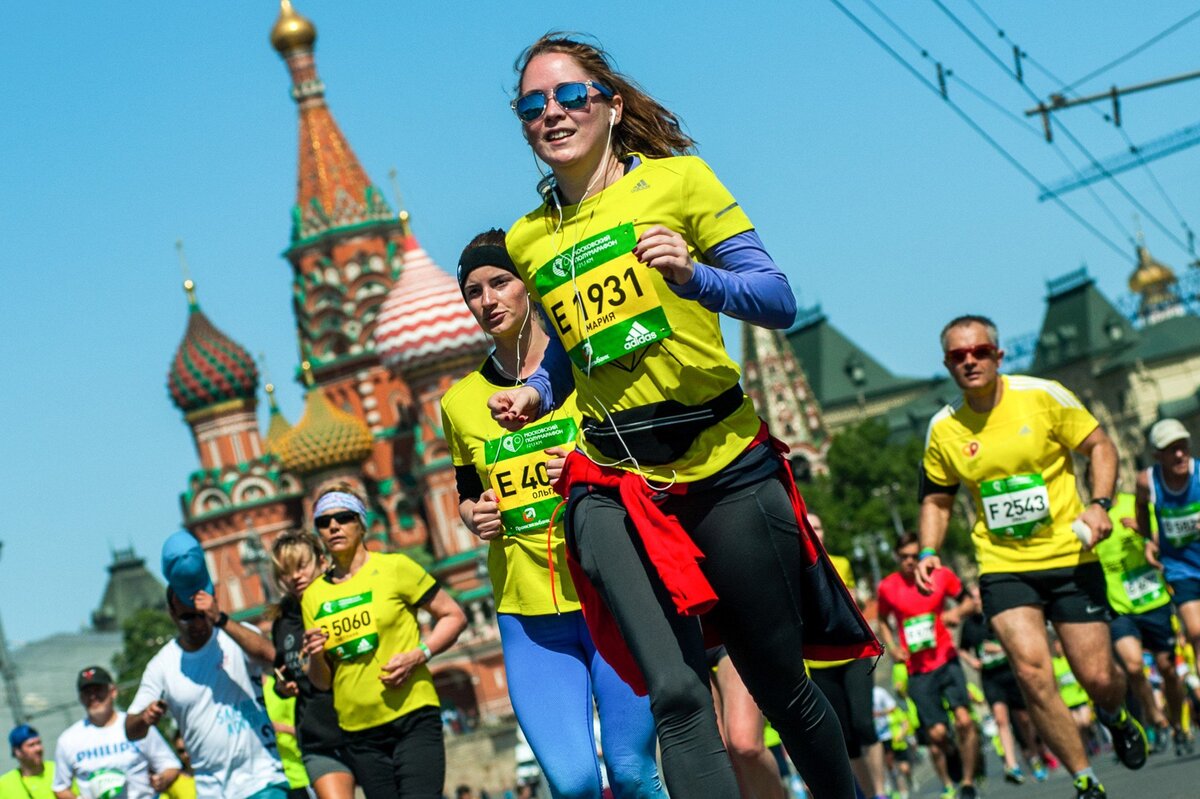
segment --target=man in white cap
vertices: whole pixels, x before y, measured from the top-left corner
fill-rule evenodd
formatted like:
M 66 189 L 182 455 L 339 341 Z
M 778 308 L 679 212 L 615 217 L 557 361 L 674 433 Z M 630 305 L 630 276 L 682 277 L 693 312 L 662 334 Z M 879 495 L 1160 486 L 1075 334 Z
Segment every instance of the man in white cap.
M 163 572 L 168 582 L 168 610 L 178 630 L 177 638 L 169 642 L 149 661 L 124 723 L 130 741 L 141 741 L 168 711 L 181 731 L 195 774 L 197 799 L 286 799 L 288 787 L 277 749 L 273 727 L 264 709 L 261 673 L 274 662 L 275 647 L 253 627 L 233 621 L 218 607 L 199 542 L 184 530 L 169 537 L 163 548 Z
M 1178 419 L 1168 418 L 1156 422 L 1147 434 L 1156 463 L 1139 474 L 1136 489 L 1136 517 L 1139 531 L 1147 538 L 1147 558 L 1152 563 L 1160 560 L 1167 582 L 1173 590 L 1174 599 L 1185 634 L 1196 651 L 1200 651 L 1200 469 L 1190 450 L 1190 433 Z M 1151 536 L 1151 504 L 1157 525 L 1157 538 Z M 1190 744 L 1179 732 L 1176 738 L 1177 750 Z

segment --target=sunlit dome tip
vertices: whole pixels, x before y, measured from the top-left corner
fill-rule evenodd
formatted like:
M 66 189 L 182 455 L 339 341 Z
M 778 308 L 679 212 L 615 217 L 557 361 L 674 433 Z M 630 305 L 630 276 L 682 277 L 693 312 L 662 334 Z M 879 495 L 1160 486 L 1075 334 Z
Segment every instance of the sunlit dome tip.
M 294 10 L 290 0 L 280 0 L 280 14 L 270 33 L 270 41 L 274 49 L 283 54 L 302 48 L 311 48 L 315 41 L 317 36 L 316 28 L 311 21 Z

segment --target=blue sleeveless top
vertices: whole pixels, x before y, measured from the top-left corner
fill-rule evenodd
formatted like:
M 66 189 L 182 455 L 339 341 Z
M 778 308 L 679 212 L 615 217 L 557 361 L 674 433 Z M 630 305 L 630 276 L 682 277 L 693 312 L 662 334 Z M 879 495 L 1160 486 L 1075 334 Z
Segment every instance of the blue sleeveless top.
M 1193 457 L 1187 484 L 1181 491 L 1172 492 L 1165 483 L 1161 466 L 1157 463 L 1149 469 L 1151 495 L 1150 499 L 1154 506 L 1159 534 L 1160 557 L 1165 569 L 1165 575 L 1168 582 L 1190 579 L 1200 581 L 1200 471 L 1197 467 L 1198 460 Z

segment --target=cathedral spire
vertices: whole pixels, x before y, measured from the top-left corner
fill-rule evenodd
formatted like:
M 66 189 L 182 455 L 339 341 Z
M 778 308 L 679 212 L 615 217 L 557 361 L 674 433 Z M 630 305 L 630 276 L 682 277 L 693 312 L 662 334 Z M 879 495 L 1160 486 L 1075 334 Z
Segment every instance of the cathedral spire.
M 271 31 L 270 42 L 286 62 L 292 81 L 292 96 L 297 103 L 300 117 L 298 191 L 293 214 L 292 245 L 320 235 L 330 230 L 379 221 L 391 221 L 391 212 L 378 189 L 372 184 L 333 117 L 325 101 L 325 88 L 317 72 L 313 50 L 317 35 L 315 25 L 295 11 L 289 0 L 281 0 L 280 16 Z

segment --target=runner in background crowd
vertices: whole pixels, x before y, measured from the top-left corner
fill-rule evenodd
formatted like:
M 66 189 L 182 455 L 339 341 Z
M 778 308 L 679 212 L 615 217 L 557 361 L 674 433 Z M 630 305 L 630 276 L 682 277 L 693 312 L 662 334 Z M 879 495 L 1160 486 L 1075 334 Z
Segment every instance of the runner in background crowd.
M 86 712 L 84 717 L 61 734 L 56 743 L 54 789 L 57 799 L 70 799 L 77 794 L 71 788 L 76 783 L 84 796 L 118 796 L 124 799 L 151 799 L 169 788 L 178 775 L 182 765 L 158 729 L 150 729 L 145 739 L 136 743 L 127 740 L 125 728 L 125 713 L 114 708 L 118 692 L 112 676 L 103 667 L 93 666 L 81 670 L 76 681 L 79 699 Z
M 52 786 L 56 765 L 54 761 L 45 761 L 44 756 L 44 748 L 39 733 L 28 724 L 19 724 L 9 732 L 10 751 L 18 763 L 18 767 L 7 772 L 0 776 L 0 799 L 54 799 L 55 795 Z
M 286 531 L 275 538 L 271 548 L 273 578 L 283 591 L 272 625 L 272 639 L 275 645 L 274 678 L 267 695 L 281 701 L 294 699 L 294 730 L 303 769 L 319 799 L 353 799 L 355 785 L 346 738 L 339 726 L 332 693 L 318 689 L 309 679 L 304 668 L 305 629 L 301 608 L 301 598 L 305 590 L 326 571 L 328 563 L 319 540 L 308 531 Z M 289 781 L 295 789 L 298 775 L 289 775 Z M 268 701 L 268 712 L 274 702 Z
M 1186 636 L 1194 651 L 1200 650 L 1200 470 L 1190 448 L 1191 435 L 1180 421 L 1170 418 L 1157 421 L 1149 430 L 1148 441 L 1153 450 L 1155 464 L 1138 475 L 1136 490 L 1136 517 L 1138 530 L 1150 540 L 1146 553 L 1153 564 L 1161 561 Z M 1176 731 L 1175 746 L 1178 754 L 1190 752 L 1193 745 L 1190 731 L 1181 728 Z M 1150 504 L 1152 505 L 1157 528 L 1157 537 L 1151 538 Z
M 873 715 L 873 662 L 864 659 L 854 660 L 823 661 L 810 659 L 806 661 L 810 676 L 826 696 L 837 715 L 859 788 L 866 797 L 885 797 L 886 784 L 883 746 L 878 736 L 878 726 Z M 855 583 L 850 561 L 843 556 L 829 555 L 830 561 L 852 595 Z M 808 519 L 814 533 L 823 546 L 825 542 L 823 523 L 818 514 L 809 512 Z
M 1063 641 L 1070 666 L 1093 698 L 1122 762 L 1131 770 L 1144 766 L 1148 751 L 1146 735 L 1124 706 L 1125 680 L 1112 658 L 1104 575 L 1091 548 L 1112 531 L 1107 511 L 1112 504 L 1118 457 L 1110 438 L 1073 394 L 1055 381 L 998 374 L 1003 357 L 995 324 L 984 316 L 954 318 L 941 333 L 943 363 L 964 395 L 931 418 L 921 470 L 920 558 L 915 579 L 926 591 L 934 587 L 930 578 L 942 564 L 937 553 L 946 536 L 955 495 L 962 484 L 969 491 L 978 518 L 972 531 L 984 610 L 1013 667 L 1038 732 L 1072 773 L 1078 798 L 1099 799 L 1105 795 L 1076 733 L 1071 717 L 1056 688 L 1045 626 L 1048 619 Z M 1089 459 L 1091 499 L 1086 507 L 1079 499 L 1072 457 L 1074 451 Z
M 551 524 L 550 516 L 560 502 L 550 485 L 560 472 L 566 448 L 573 447 L 579 418 L 570 398 L 541 425 L 525 429 L 521 446 L 507 446 L 518 439 L 491 418 L 486 401 L 494 392 L 519 385 L 540 366 L 549 339 L 506 250 L 503 230 L 490 230 L 473 238 L 460 257 L 457 275 L 464 300 L 480 327 L 493 338 L 495 349 L 481 365 L 446 392 L 441 401 L 443 431 L 454 464 L 462 521 L 481 540 L 489 543 L 488 563 L 502 643 L 509 694 L 517 719 L 556 799 L 599 795 L 602 781 L 593 730 L 593 707 L 598 708 L 605 769 L 616 799 L 665 797 L 657 772 L 655 726 L 647 699 L 636 695 L 596 650 L 585 622 L 567 564 L 561 523 Z
M 979 672 L 985 698 L 991 710 L 1003 751 L 1006 781 L 1015 784 L 1023 784 L 1025 777 L 1017 759 L 1018 743 L 1035 779 L 1039 782 L 1046 781 L 1048 774 L 1044 763 L 1035 751 L 1036 734 L 1017 681 L 1003 648 L 984 616 L 978 585 L 973 583 L 969 590 L 976 611 L 963 619 L 960 631 L 959 652 L 962 661 Z
M 509 228 L 506 247 L 533 299 L 546 309 L 556 340 L 528 385 L 497 393 L 488 403 L 498 421 L 514 431 L 555 409 L 575 386 L 583 421 L 580 447 L 569 455 L 559 489 L 568 497 L 565 535 L 594 642 L 622 677 L 650 695 L 668 788 L 675 795 L 735 799 L 741 792 L 717 728 L 701 631 L 696 616 L 706 613 L 759 707 L 779 732 L 804 779 L 818 799 L 849 799 L 855 790 L 849 764 L 830 705 L 804 672 L 803 653 L 828 659 L 877 655 L 878 644 L 812 536 L 788 470 L 739 383 L 739 369 L 724 348 L 717 313 L 777 329 L 792 324 L 796 306 L 786 278 L 771 260 L 743 209 L 702 160 L 688 154 L 694 146 L 674 115 L 614 69 L 603 50 L 551 33 L 527 49 L 518 60 L 519 88 L 512 104 L 527 143 L 552 174 L 538 189 L 544 202 Z M 819 610 L 806 596 L 831 600 Z
M 958 753 L 962 761 L 963 776 L 956 795 L 948 775 L 942 775 L 945 796 L 972 799 L 978 795 L 973 781 L 978 769 L 979 732 L 971 716 L 966 679 L 947 625 L 956 626 L 962 618 L 973 611 L 974 605 L 958 577 L 949 568 L 941 567 L 929 574 L 925 588 L 917 586 L 916 575 L 919 548 L 916 535 L 907 532 L 897 540 L 894 552 L 900 569 L 884 578 L 878 588 L 879 631 L 886 647 L 893 657 L 906 664 L 909 676 L 909 692 L 916 704 L 921 724 L 927 731 L 931 746 L 948 758 L 955 743 L 951 738 L 945 708 L 953 715 Z M 959 602 L 954 608 L 946 609 L 948 600 Z M 899 631 L 898 637 L 892 633 L 892 624 Z
M 1145 552 L 1148 542 L 1137 532 L 1135 520 L 1135 497 L 1127 492 L 1117 496 L 1109 513 L 1114 528 L 1111 536 L 1098 544 L 1095 549 L 1105 573 L 1108 603 L 1116 615 L 1111 625 L 1113 645 L 1120 665 L 1124 668 L 1129 689 L 1137 701 L 1142 721 L 1154 734 L 1155 751 L 1166 751 L 1173 729 L 1177 743 L 1183 743 L 1181 720 L 1184 686 L 1174 670 L 1175 635 L 1172 625 L 1172 612 L 1169 593 L 1161 572 L 1148 562 Z M 1163 682 L 1168 713 L 1164 713 L 1146 676 L 1144 654 L 1153 658 Z
M 368 799 L 441 799 L 445 777 L 445 753 L 438 697 L 427 661 L 452 646 L 467 625 L 466 615 L 456 601 L 420 566 L 402 553 L 371 553 L 365 547 L 366 509 L 363 501 L 346 486 L 324 491 L 313 506 L 313 523 L 332 560 L 329 570 L 313 581 L 303 593 L 301 607 L 304 623 L 308 678 L 318 690 L 332 690 L 340 728 L 344 729 L 355 777 Z M 423 641 L 416 613 L 423 608 L 433 619 Z

